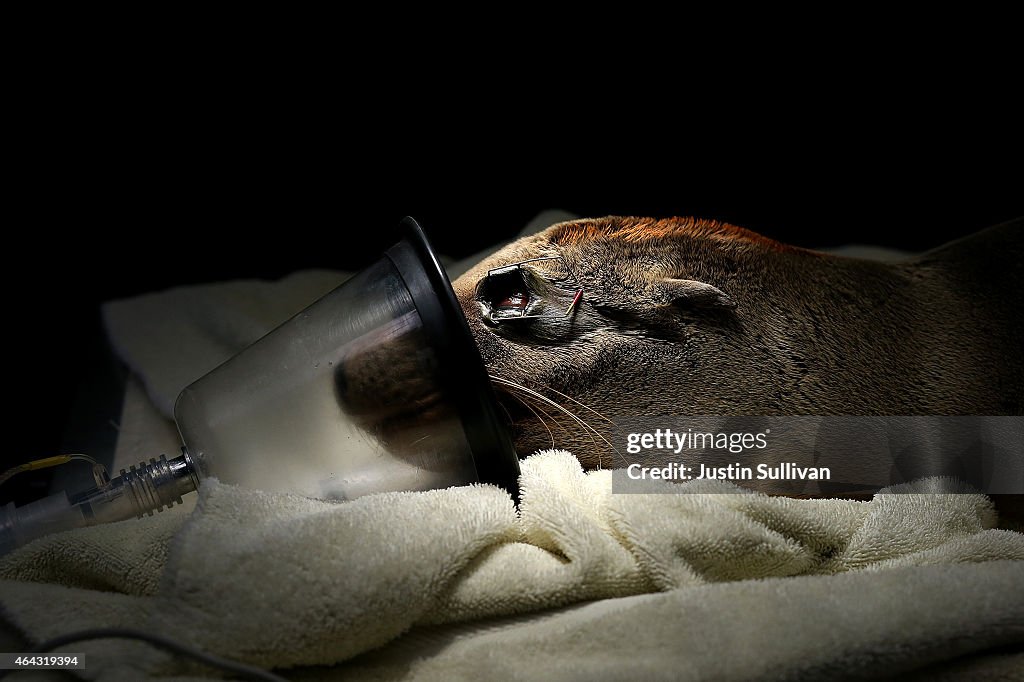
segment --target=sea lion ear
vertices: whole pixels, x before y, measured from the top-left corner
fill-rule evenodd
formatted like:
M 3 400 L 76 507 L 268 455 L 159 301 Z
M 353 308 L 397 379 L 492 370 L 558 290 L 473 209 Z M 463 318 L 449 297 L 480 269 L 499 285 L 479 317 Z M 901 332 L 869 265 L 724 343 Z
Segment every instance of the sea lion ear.
M 693 280 L 666 278 L 659 281 L 656 285 L 664 304 L 676 306 L 682 308 L 733 308 L 737 305 L 726 293 L 709 284 Z

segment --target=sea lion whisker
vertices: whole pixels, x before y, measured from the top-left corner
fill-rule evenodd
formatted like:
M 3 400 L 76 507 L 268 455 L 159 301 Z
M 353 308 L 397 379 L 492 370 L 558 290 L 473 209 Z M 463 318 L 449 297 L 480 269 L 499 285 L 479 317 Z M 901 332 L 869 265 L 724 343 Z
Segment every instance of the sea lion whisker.
M 545 414 L 569 436 L 571 432 L 556 418 L 562 414 L 566 415 L 578 425 L 582 427 L 584 432 L 588 435 L 595 448 L 600 447 L 595 437 L 595 433 L 600 436 L 593 427 L 562 406 L 541 395 L 526 393 L 522 395 L 513 394 L 513 389 L 526 389 L 513 383 L 511 386 L 503 386 L 506 393 L 516 398 L 520 403 L 529 408 L 528 401 L 535 401 L 534 406 Z M 540 405 L 546 403 L 558 409 L 558 413 L 552 415 L 543 409 Z M 555 443 L 552 437 L 552 450 L 556 447 Z
M 551 442 L 552 449 L 556 449 L 555 438 L 550 428 L 541 415 L 523 398 L 515 394 L 511 391 L 506 390 L 504 393 L 517 401 L 533 414 L 548 432 Z M 557 420 L 553 419 L 550 414 L 541 409 L 547 417 L 557 424 Z M 510 422 L 514 421 L 506 408 L 502 406 L 509 418 Z
M 591 426 L 567 408 L 548 397 L 538 392 L 523 385 L 501 377 L 492 377 L 492 379 L 505 389 L 511 391 L 519 391 L 523 394 L 541 402 L 554 408 L 560 412 L 570 417 L 579 424 L 586 428 L 596 430 Z
M 613 424 L 612 420 L 584 403 L 550 386 L 542 385 L 539 388 L 549 390 L 562 397 L 573 402 L 594 414 L 608 423 Z M 592 433 L 596 433 L 624 463 L 629 464 L 628 460 L 602 435 L 595 429 L 583 421 L 584 426 L 592 432 L 591 439 L 597 448 L 597 443 Z M 526 387 L 516 383 L 497 373 L 488 373 L 494 379 L 507 381 L 526 389 Z M 574 418 L 576 418 L 574 414 L 569 414 Z M 554 423 L 558 424 L 557 419 Z
M 538 387 L 542 390 L 548 390 L 566 399 L 571 401 L 607 422 L 612 423 L 614 422 L 608 417 L 575 398 L 560 391 L 550 386 L 542 384 Z M 489 376 L 496 378 L 508 379 L 499 374 L 493 373 L 489 373 Z
M 599 438 L 625 463 L 626 459 L 604 435 L 584 420 L 567 408 L 539 392 L 500 376 L 496 376 L 492 374 L 491 379 L 507 389 L 518 390 L 550 406 L 569 417 L 586 430 Z
M 576 399 L 549 386 L 542 387 L 553 392 L 566 399 L 571 401 L 609 423 L 613 423 L 612 420 L 584 403 Z

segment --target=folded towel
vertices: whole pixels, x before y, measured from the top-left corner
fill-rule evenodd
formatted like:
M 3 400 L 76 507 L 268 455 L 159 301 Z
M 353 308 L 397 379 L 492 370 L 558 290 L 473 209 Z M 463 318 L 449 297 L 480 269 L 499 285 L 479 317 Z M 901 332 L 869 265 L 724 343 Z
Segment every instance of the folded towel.
M 82 627 L 132 626 L 184 640 L 212 651 L 268 668 L 335 664 L 390 642 L 414 626 L 526 613 L 590 600 L 703 587 L 711 583 L 802 575 L 901 570 L 908 566 L 1024 559 L 1024 535 L 995 529 L 990 502 L 983 495 L 882 492 L 869 502 L 772 498 L 711 480 L 687 483 L 690 494 L 611 495 L 610 471 L 583 473 L 577 460 L 564 451 L 548 451 L 523 461 L 521 514 L 501 489 L 479 485 L 427 492 L 381 494 L 339 504 L 252 491 L 209 481 L 192 516 L 145 519 L 53 535 L 22 548 L 0 561 L 0 603 L 5 617 L 35 641 Z M 946 630 L 958 623 L 968 646 L 921 653 L 921 622 L 886 654 L 920 662 L 954 656 L 1005 640 L 1024 641 L 1019 620 L 1008 630 L 1004 610 L 1016 605 L 1024 614 L 1024 594 L 996 586 L 985 599 L 1000 603 L 997 622 L 976 616 L 942 623 Z M 136 675 L 198 674 L 202 671 L 138 645 L 100 641 L 76 646 L 90 657 L 89 676 L 118 680 L 131 668 Z M 945 583 L 945 589 L 983 592 L 994 578 L 992 571 L 935 574 L 979 584 Z M 662 627 L 651 613 L 632 624 L 638 634 Z M 843 609 L 864 609 L 853 591 Z M 893 595 L 879 608 L 896 609 Z
M 603 600 L 536 615 L 415 629 L 392 644 L 332 669 L 318 668 L 291 679 L 346 682 L 354 680 L 558 680 L 562 681 L 623 680 L 817 680 L 888 679 L 934 681 L 1020 680 L 1024 662 L 1019 646 L 1024 636 L 1020 562 L 998 561 L 980 564 L 899 568 L 872 573 L 860 571 L 831 576 L 807 576 L 708 584 L 661 593 Z M 1006 646 L 1010 651 L 985 653 L 994 646 Z

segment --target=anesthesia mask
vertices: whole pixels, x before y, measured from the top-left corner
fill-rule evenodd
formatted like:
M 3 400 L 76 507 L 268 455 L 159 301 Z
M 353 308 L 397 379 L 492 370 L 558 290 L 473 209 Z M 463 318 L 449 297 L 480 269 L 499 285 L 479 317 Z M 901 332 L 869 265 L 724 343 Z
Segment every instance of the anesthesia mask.
M 476 347 L 450 283 L 420 228 L 412 218 L 403 220 L 404 237 L 380 259 L 182 391 L 173 410 L 184 447 L 180 456 L 169 460 L 164 456 L 130 468 L 71 500 L 62 492 L 15 509 L 13 503 L 0 510 L 0 553 L 51 531 L 141 516 L 177 502 L 207 477 L 255 489 L 294 493 L 322 499 L 347 500 L 376 492 L 424 490 L 482 482 L 500 485 L 517 497 L 518 460 Z

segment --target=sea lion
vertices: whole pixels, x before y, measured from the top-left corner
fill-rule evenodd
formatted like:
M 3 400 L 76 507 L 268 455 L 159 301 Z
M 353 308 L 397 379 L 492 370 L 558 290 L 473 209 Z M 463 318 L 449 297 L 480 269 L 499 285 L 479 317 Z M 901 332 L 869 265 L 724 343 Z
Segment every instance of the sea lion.
M 710 220 L 608 217 L 562 223 L 499 250 L 455 281 L 454 288 L 489 373 L 513 422 L 513 437 L 521 457 L 553 443 L 572 451 L 586 468 L 621 466 L 606 440 L 610 437 L 607 419 L 639 415 L 1019 415 L 1024 414 L 1024 314 L 1020 291 L 1024 283 L 1024 219 L 1005 223 L 899 263 L 885 263 L 835 256 L 786 245 L 742 228 Z

